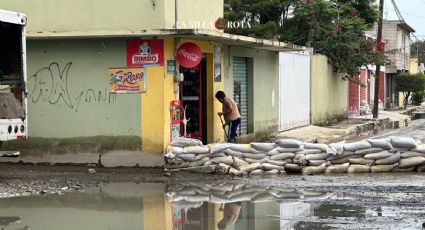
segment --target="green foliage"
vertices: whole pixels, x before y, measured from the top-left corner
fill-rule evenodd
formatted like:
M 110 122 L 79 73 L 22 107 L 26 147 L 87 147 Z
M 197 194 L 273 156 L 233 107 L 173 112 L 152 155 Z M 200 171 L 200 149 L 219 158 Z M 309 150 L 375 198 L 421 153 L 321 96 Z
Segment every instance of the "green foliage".
M 415 74 L 411 74 L 405 73 L 407 74 L 401 74 L 396 77 L 396 90 L 400 92 L 416 92 L 425 90 L 425 75 L 421 73 Z
M 412 101 L 413 105 L 421 105 L 421 104 L 424 100 L 425 95 L 425 91 L 417 91 L 419 92 L 414 92 L 412 95 Z
M 411 57 L 418 57 L 418 62 L 421 63 L 425 63 L 425 41 L 415 41 L 411 46 Z
M 413 91 L 413 93 L 423 91 L 425 90 L 425 76 L 423 73 L 413 74 L 405 73 L 407 74 L 402 74 L 397 76 L 396 81 L 396 90 L 400 92 L 403 92 L 404 96 L 404 108 L 408 107 L 407 106 L 410 95 Z
M 335 71 L 352 75 L 356 75 L 359 67 L 368 64 L 383 64 L 384 60 L 383 54 L 376 51 L 374 39 L 367 39 L 364 35 L 365 31 L 372 28 L 378 17 L 377 10 L 373 0 L 313 0 L 308 4 L 301 1 L 293 0 L 225 0 L 225 18 L 231 21 L 244 21 L 250 23 L 251 28 L 241 29 L 229 29 L 225 31 L 231 33 L 269 39 L 274 39 L 299 45 L 314 47 L 315 52 L 322 54 L 327 55 L 335 67 Z

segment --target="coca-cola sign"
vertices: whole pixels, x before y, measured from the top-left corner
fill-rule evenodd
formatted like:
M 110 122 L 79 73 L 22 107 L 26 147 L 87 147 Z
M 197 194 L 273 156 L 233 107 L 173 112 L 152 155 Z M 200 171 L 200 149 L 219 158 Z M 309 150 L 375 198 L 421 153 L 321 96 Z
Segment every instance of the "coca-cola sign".
M 185 66 L 183 67 L 191 68 L 196 66 L 201 62 L 202 56 L 201 48 L 194 43 L 188 42 L 184 42 L 186 43 L 181 44 L 177 50 L 176 55 L 176 59 L 180 65 Z

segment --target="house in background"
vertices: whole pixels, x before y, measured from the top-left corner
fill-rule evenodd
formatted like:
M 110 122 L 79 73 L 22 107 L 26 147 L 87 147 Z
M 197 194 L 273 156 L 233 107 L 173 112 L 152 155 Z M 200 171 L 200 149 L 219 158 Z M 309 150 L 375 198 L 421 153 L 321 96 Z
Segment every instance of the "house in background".
M 416 31 L 405 22 L 398 20 L 383 20 L 383 39 L 385 43 L 386 55 L 389 62 L 385 67 L 385 104 L 386 108 L 398 106 L 400 101 L 399 94 L 396 90 L 396 76 L 401 73 L 410 71 L 410 34 Z M 377 29 L 377 24 L 374 29 L 366 33 L 371 36 L 376 37 Z

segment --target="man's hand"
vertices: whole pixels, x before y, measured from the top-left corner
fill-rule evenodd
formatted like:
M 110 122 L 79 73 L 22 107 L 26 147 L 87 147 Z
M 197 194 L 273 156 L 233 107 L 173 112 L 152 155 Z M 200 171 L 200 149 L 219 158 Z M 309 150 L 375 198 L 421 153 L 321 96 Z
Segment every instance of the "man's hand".
M 222 116 L 224 114 L 221 112 L 216 113 L 219 115 L 217 116 Z

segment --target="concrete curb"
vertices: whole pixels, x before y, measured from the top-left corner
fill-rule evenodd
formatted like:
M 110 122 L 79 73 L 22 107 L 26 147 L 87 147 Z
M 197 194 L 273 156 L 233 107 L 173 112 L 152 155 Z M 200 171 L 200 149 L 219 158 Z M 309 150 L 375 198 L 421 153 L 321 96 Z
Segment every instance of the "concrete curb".
M 103 154 L 95 153 L 86 153 L 64 154 L 54 154 L 35 156 L 26 156 L 21 154 L 19 157 L 0 157 L 0 163 L 12 163 L 50 165 L 73 165 L 97 167 L 105 167 L 109 168 L 114 167 L 163 167 L 164 163 L 163 156 L 159 155 L 143 153 L 138 151 L 111 151 Z

